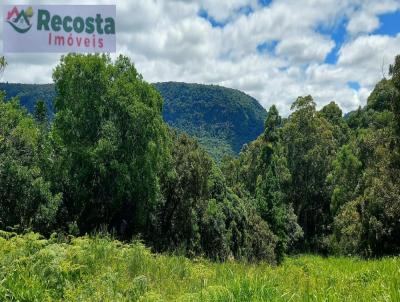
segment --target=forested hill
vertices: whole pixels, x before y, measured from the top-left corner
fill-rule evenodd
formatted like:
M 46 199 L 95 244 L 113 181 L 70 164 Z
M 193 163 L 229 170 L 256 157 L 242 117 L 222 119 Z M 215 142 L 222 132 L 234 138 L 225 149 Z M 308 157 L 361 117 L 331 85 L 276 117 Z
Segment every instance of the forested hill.
M 259 104 L 257 100 L 238 90 L 212 85 L 191 84 L 171 82 L 153 84 L 164 98 L 164 106 L 163 115 L 166 122 L 173 127 L 184 131 L 197 138 L 207 151 L 213 155 L 216 159 L 220 159 L 224 153 L 239 153 L 243 145 L 257 138 L 263 131 L 265 118 L 267 114 L 265 109 Z
M 220 160 L 224 154 L 238 153 L 243 145 L 255 139 L 263 132 L 264 122 L 267 114 L 265 109 L 253 98 L 240 91 L 219 86 L 170 82 L 154 84 L 164 99 L 163 119 L 171 126 L 183 131 L 197 138 L 201 144 L 215 159 Z M 53 84 L 39 85 L 0 83 L 0 90 L 6 91 L 7 98 L 19 95 L 21 104 L 31 112 L 33 112 L 35 102 L 40 99 L 44 100 L 50 113 L 53 114 L 52 100 L 55 94 Z
M 39 100 L 43 100 L 47 107 L 49 114 L 52 116 L 54 112 L 52 101 L 55 96 L 55 90 L 53 84 L 30 84 L 8 83 L 0 83 L 0 91 L 5 91 L 7 99 L 17 96 L 20 98 L 20 104 L 28 109 L 29 112 L 33 113 L 35 104 Z

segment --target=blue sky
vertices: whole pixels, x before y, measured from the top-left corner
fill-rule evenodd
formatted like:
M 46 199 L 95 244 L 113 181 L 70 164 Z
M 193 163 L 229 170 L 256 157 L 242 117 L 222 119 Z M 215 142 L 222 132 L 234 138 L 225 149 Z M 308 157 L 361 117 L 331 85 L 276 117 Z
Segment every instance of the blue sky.
M 379 16 L 380 24 L 380 25 L 372 34 L 383 35 L 396 36 L 400 31 L 400 12 L 399 10 L 392 13 L 383 14 Z
M 387 72 L 389 65 L 400 52 L 400 0 L 394 0 L 191 0 L 143 0 L 127 1 L 105 0 L 71 0 L 71 4 L 117 4 L 117 52 L 130 56 L 145 79 L 150 82 L 163 81 L 179 81 L 216 84 L 239 89 L 257 98 L 266 109 L 274 103 L 283 115 L 290 115 L 290 105 L 298 96 L 311 94 L 320 108 L 334 99 L 346 112 L 365 104 L 367 98 L 374 86 Z M 59 60 L 61 54 L 6 54 L 9 65 L 3 76 L 3 81 L 30 83 L 50 83 L 52 70 Z M 21 4 L 55 3 L 55 1 L 21 0 Z M 0 27 L 0 50 L 2 46 L 2 21 Z M 5 4 L 14 2 L 10 0 L 5 0 Z

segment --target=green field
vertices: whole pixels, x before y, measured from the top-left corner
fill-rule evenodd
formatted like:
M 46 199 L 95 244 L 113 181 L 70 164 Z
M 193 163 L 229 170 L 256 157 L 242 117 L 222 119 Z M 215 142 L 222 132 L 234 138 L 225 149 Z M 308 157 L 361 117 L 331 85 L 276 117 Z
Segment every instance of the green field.
M 48 240 L 35 233 L 20 235 L 0 232 L 0 301 L 400 301 L 400 258 L 389 258 L 367 261 L 354 258 L 325 258 L 307 255 L 294 258 L 287 258 L 282 265 L 275 267 L 263 263 L 249 264 L 232 262 L 222 263 L 214 263 L 201 259 L 189 260 L 183 257 L 160 255 L 153 254 L 140 243 L 124 244 L 106 237 L 59 238 L 54 236 Z

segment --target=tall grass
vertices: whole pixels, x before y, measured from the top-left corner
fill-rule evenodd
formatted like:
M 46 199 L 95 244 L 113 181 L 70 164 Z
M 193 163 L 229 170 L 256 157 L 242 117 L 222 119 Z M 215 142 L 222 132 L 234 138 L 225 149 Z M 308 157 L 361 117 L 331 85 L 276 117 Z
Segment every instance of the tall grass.
M 152 254 L 149 250 L 140 243 L 124 244 L 106 237 L 85 237 L 61 239 L 55 236 L 47 240 L 34 233 L 19 235 L 0 232 L 0 301 L 241 301 L 400 301 L 400 258 L 391 258 L 367 261 L 354 258 L 325 258 L 307 255 L 286 259 L 283 264 L 277 267 L 272 267 L 265 263 L 249 264 L 233 262 L 227 263 L 214 263 L 201 259 L 189 260 L 183 257 Z

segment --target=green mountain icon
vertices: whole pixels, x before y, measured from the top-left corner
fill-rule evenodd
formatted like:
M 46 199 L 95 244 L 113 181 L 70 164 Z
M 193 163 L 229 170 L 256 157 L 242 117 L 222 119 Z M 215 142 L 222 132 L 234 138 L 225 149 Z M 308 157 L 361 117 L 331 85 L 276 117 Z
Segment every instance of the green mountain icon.
M 31 25 L 29 19 L 27 16 L 24 10 L 22 10 L 15 20 L 13 21 L 15 22 L 6 21 L 19 33 L 25 33 L 29 31 L 32 26 L 32 23 Z M 28 25 L 28 27 L 26 28 L 21 28 L 16 25 L 17 24 L 21 22 L 21 18 L 22 19 L 24 23 Z

